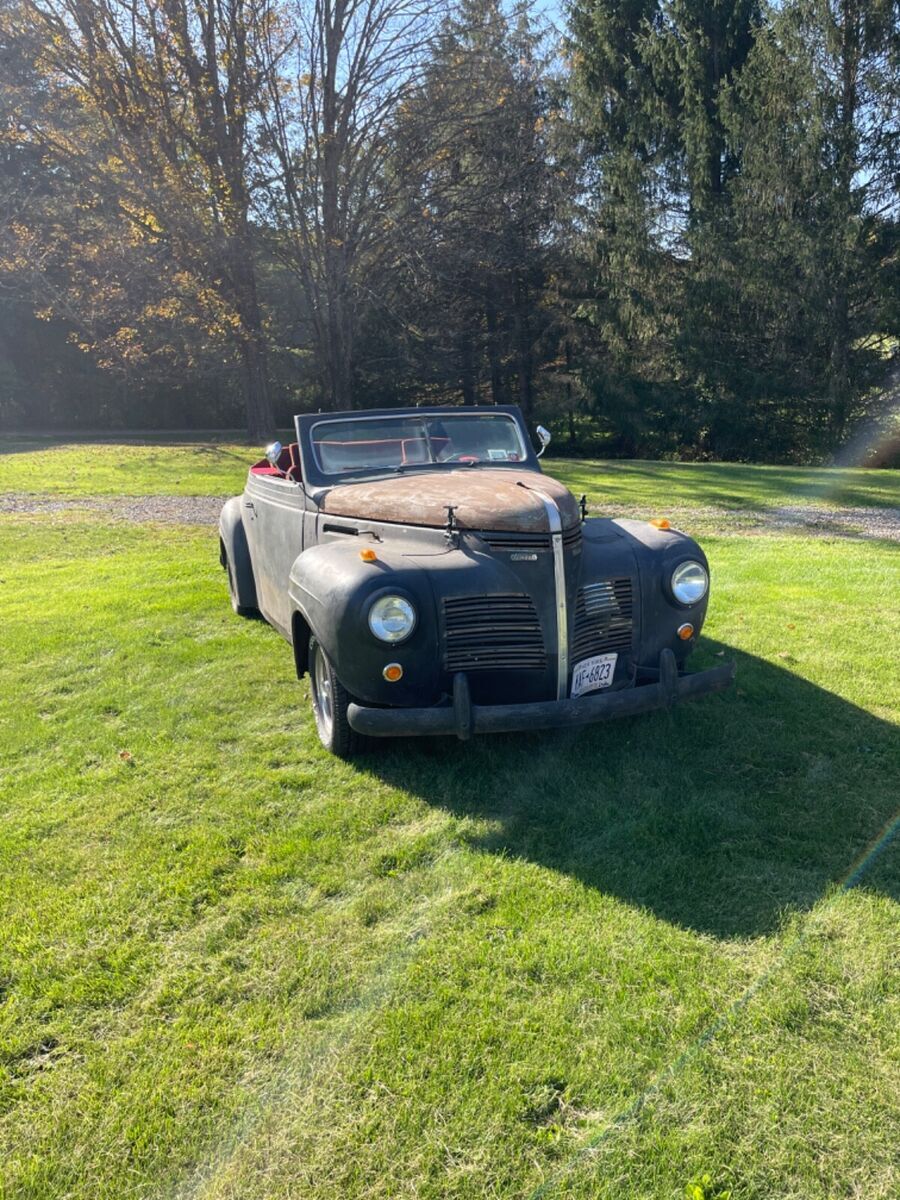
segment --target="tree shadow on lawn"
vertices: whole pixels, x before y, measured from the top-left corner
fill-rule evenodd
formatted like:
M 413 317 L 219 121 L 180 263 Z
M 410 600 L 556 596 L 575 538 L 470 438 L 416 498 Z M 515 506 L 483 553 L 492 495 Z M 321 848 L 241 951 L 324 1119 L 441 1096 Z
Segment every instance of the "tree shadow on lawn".
M 214 431 L 138 431 L 116 430 L 62 434 L 22 434 L 11 431 L 0 431 L 0 456 L 79 447 L 88 448 L 92 446 L 115 447 L 159 448 L 164 451 L 183 448 L 199 453 L 244 458 L 250 463 L 256 451 L 262 452 L 262 443 L 251 441 L 245 431 L 238 429 Z M 291 428 L 280 435 L 285 442 L 296 436 Z M 245 453 L 239 453 L 245 447 Z
M 29 453 L 50 448 L 58 444 L 48 439 L 40 438 L 27 438 L 23 436 L 0 433 L 0 456 L 24 453 Z
M 589 886 L 644 907 L 670 922 L 723 938 L 748 937 L 773 931 L 785 913 L 810 906 L 846 873 L 896 813 L 900 762 L 900 730 L 841 698 L 759 658 L 737 652 L 737 685 L 729 693 L 699 699 L 667 712 L 576 730 L 477 739 L 464 745 L 453 739 L 412 740 L 375 750 L 364 765 L 383 780 L 455 815 L 486 819 L 489 828 L 472 839 L 482 850 L 523 858 L 577 878 Z M 864 883 L 900 898 L 900 842 L 895 842 L 866 873 Z M 705 640 L 702 657 L 709 666 L 730 649 Z

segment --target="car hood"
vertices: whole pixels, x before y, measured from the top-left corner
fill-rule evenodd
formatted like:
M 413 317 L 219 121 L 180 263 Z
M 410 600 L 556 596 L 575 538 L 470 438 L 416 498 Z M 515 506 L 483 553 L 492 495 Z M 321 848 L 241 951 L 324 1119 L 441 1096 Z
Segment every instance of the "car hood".
M 567 488 L 553 478 L 537 472 L 475 467 L 412 474 L 333 487 L 319 497 L 319 510 L 330 515 L 421 526 L 441 527 L 447 522 L 447 506 L 453 506 L 459 527 L 473 530 L 547 532 L 549 528 L 544 502 L 534 489 L 538 489 L 556 502 L 564 529 L 578 524 L 580 516 L 576 501 Z

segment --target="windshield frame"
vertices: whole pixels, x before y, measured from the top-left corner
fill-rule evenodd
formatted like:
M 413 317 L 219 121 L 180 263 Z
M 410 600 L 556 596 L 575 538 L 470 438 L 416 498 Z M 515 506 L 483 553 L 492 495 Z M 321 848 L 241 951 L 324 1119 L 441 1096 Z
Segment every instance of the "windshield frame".
M 384 479 L 438 471 L 473 469 L 530 470 L 540 473 L 541 469 L 520 410 L 515 406 L 446 406 L 380 409 L 330 413 L 302 414 L 294 417 L 303 465 L 303 477 L 313 486 L 331 487 L 373 479 Z M 321 468 L 313 443 L 312 434 L 317 426 L 343 420 L 358 422 L 362 421 L 409 420 L 436 418 L 450 419 L 475 416 L 502 416 L 512 421 L 516 427 L 524 453 L 519 461 L 493 460 L 467 464 L 458 461 L 420 463 L 398 466 L 367 466 L 352 470 L 332 473 Z

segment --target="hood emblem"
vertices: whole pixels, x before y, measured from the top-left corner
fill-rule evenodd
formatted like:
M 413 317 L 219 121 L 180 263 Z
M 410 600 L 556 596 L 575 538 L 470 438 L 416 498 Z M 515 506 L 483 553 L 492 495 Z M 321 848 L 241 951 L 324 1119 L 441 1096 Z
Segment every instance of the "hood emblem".
M 538 561 L 538 556 L 536 553 L 514 552 L 510 554 L 511 561 Z
M 447 517 L 444 527 L 444 536 L 450 548 L 458 548 L 460 540 L 460 529 L 456 515 L 456 506 L 446 504 L 445 509 Z

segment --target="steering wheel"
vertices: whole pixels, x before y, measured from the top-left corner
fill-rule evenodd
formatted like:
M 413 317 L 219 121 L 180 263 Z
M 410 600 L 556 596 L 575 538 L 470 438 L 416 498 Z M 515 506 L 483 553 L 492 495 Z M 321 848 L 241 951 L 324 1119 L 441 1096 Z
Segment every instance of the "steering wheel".
M 440 461 L 449 462 L 474 463 L 480 461 L 478 457 L 474 455 L 463 454 L 462 452 L 454 452 Z

